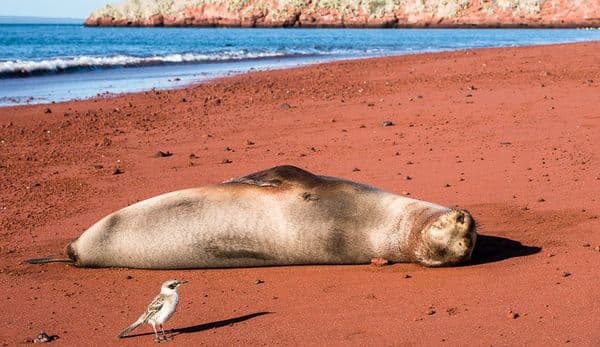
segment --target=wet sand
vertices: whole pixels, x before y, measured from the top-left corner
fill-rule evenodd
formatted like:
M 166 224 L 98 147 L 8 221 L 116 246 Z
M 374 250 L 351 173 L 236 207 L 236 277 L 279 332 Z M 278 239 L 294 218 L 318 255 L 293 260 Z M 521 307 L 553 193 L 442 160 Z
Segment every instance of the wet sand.
M 166 326 L 175 331 L 174 343 L 184 345 L 494 345 L 600 345 L 600 305 L 600 141 L 600 43 L 475 50 L 332 63 L 281 71 L 257 72 L 178 90 L 142 93 L 56 104 L 0 108 L 0 279 L 3 308 L 0 313 L 0 344 L 16 346 L 31 340 L 42 330 L 58 337 L 58 345 L 154 345 L 149 325 L 136 330 L 137 336 L 119 341 L 115 336 L 138 317 L 167 278 L 185 278 L 191 282 L 182 287 L 179 310 Z M 341 266 L 302 266 L 219 270 L 151 271 L 120 269 L 80 269 L 59 263 L 36 266 L 22 263 L 25 258 L 62 255 L 65 245 L 102 216 L 142 199 L 173 190 L 214 183 L 280 164 L 296 165 L 318 173 L 347 178 L 420 199 L 469 209 L 479 222 L 480 241 L 471 264 L 454 268 L 431 269 L 412 264 Z M 173 152 L 170 157 L 154 158 L 158 150 Z M 392 121 L 394 126 L 382 127 L 383 121 Z

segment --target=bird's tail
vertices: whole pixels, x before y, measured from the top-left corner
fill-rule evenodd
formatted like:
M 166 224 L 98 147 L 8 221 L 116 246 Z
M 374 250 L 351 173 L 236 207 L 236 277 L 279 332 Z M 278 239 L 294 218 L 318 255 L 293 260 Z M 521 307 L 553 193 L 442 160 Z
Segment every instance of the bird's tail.
M 138 320 L 129 326 L 120 333 L 119 333 L 118 337 L 121 338 L 127 337 L 129 333 L 138 327 L 145 322 L 141 319 L 138 319 Z

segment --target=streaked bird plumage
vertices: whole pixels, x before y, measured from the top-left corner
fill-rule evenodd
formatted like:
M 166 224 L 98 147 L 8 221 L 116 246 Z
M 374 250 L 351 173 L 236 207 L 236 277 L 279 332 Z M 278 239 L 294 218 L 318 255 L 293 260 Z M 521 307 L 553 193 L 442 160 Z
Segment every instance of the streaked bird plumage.
M 145 312 L 133 323 L 122 331 L 118 336 L 120 338 L 124 338 L 132 331 L 143 324 L 150 324 L 153 328 L 155 335 L 156 341 L 166 340 L 167 338 L 164 332 L 163 324 L 167 322 L 174 313 L 176 309 L 179 299 L 177 288 L 187 281 L 173 280 L 168 280 L 162 284 L 161 291 L 152 301 L 148 306 Z M 160 338 L 156 329 L 156 324 L 160 327 L 162 336 Z

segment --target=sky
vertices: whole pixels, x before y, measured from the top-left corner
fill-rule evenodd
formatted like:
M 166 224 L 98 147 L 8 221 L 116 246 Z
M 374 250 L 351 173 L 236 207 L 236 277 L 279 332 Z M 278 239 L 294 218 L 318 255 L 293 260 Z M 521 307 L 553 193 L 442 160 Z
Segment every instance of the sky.
M 47 17 L 82 18 L 86 18 L 93 10 L 103 6 L 107 3 L 121 2 L 117 0 L 0 0 L 0 16 L 24 16 Z

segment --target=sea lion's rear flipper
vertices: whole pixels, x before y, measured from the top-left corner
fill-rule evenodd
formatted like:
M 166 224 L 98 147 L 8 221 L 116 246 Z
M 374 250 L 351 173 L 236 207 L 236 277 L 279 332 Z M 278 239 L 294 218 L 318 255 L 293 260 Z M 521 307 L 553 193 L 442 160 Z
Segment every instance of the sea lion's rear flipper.
M 262 187 L 277 187 L 288 184 L 298 186 L 310 187 L 318 185 L 322 180 L 320 177 L 297 167 L 289 165 L 282 166 L 278 166 L 242 177 L 231 179 L 222 183 L 226 184 L 239 183 L 259 186 Z
M 29 259 L 25 260 L 26 263 L 33 264 L 42 264 L 58 262 L 74 263 L 74 260 L 67 258 L 58 258 L 47 257 L 43 258 L 37 258 Z

